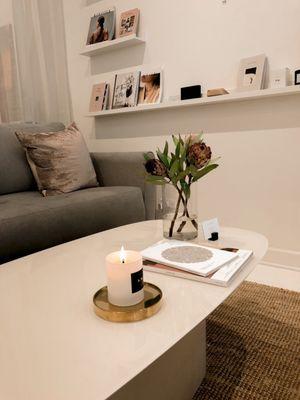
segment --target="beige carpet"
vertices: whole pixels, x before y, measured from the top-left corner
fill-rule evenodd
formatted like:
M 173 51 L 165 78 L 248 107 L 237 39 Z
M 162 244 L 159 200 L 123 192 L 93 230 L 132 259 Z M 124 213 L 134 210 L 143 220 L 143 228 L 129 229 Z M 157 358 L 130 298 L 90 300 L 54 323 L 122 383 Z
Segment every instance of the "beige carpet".
M 290 291 L 253 283 L 246 282 L 225 301 L 207 320 L 207 372 L 204 380 L 193 397 L 198 400 L 253 400 L 300 400 L 300 293 Z

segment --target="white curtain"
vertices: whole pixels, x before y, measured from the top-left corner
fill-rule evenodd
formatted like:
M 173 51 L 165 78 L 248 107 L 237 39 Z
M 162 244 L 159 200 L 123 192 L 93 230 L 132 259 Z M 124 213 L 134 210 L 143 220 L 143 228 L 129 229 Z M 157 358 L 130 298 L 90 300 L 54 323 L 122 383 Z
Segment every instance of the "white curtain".
M 20 99 L 20 91 L 17 70 L 12 25 L 8 25 L 0 27 L 0 122 L 7 122 L 22 120 L 22 107 Z
M 17 59 L 23 115 L 23 120 L 41 122 L 60 121 L 66 124 L 72 120 L 72 112 L 68 79 L 64 24 L 62 0 L 13 0 L 13 17 L 15 32 Z

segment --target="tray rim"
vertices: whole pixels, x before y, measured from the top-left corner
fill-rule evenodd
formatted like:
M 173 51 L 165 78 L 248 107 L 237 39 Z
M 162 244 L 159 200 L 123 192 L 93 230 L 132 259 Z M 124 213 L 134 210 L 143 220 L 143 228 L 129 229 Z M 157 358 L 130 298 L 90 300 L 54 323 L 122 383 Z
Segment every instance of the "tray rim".
M 156 314 L 160 310 L 162 303 L 163 293 L 161 289 L 156 285 L 152 283 L 148 282 L 144 282 L 144 289 L 148 287 L 152 287 L 157 291 L 160 296 L 157 302 L 147 308 L 143 306 L 142 308 L 136 309 L 136 305 L 140 304 L 144 304 L 144 302 L 138 303 L 138 304 L 133 306 L 135 309 L 129 310 L 130 307 L 123 307 L 114 305 L 115 310 L 105 310 L 97 305 L 95 301 L 97 296 L 102 290 L 107 289 L 107 286 L 104 286 L 97 290 L 93 297 L 93 306 L 95 314 L 99 317 L 107 321 L 114 322 L 135 322 L 143 320 L 148 318 Z

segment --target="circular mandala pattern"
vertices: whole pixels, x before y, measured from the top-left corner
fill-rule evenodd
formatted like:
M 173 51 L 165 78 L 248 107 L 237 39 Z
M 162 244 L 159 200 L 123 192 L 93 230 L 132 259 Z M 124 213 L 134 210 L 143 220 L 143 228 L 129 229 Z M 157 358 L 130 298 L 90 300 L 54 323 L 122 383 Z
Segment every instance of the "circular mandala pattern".
M 207 261 L 213 257 L 213 253 L 210 250 L 193 246 L 178 246 L 163 250 L 162 255 L 166 260 L 174 262 L 185 263 L 189 264 Z

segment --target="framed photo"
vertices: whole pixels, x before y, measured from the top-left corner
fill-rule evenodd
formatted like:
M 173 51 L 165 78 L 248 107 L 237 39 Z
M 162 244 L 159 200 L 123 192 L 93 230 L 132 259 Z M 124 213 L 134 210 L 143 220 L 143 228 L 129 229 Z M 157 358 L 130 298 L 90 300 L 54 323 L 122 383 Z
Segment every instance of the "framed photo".
M 118 26 L 117 37 L 122 37 L 127 36 L 133 34 L 137 34 L 138 23 L 139 21 L 139 16 L 140 12 L 138 8 L 136 8 L 131 10 L 124 12 L 120 15 L 119 25 Z
M 91 17 L 88 35 L 86 44 L 89 45 L 106 41 L 114 39 L 115 33 L 115 10 L 114 8 L 95 15 Z
M 139 87 L 140 71 L 135 71 L 137 72 L 125 73 L 116 75 L 115 80 L 113 102 L 112 107 L 113 109 L 129 107 L 133 107 L 137 105 L 138 93 Z
M 258 90 L 263 89 L 265 84 L 266 68 L 266 62 L 267 60 L 265 54 L 260 55 L 244 59 L 241 60 L 238 77 L 238 81 L 237 88 L 240 91 Z
M 153 104 L 157 104 L 161 102 L 162 96 L 162 70 L 157 70 L 147 71 L 143 70 L 141 73 L 139 88 L 138 105 Z

